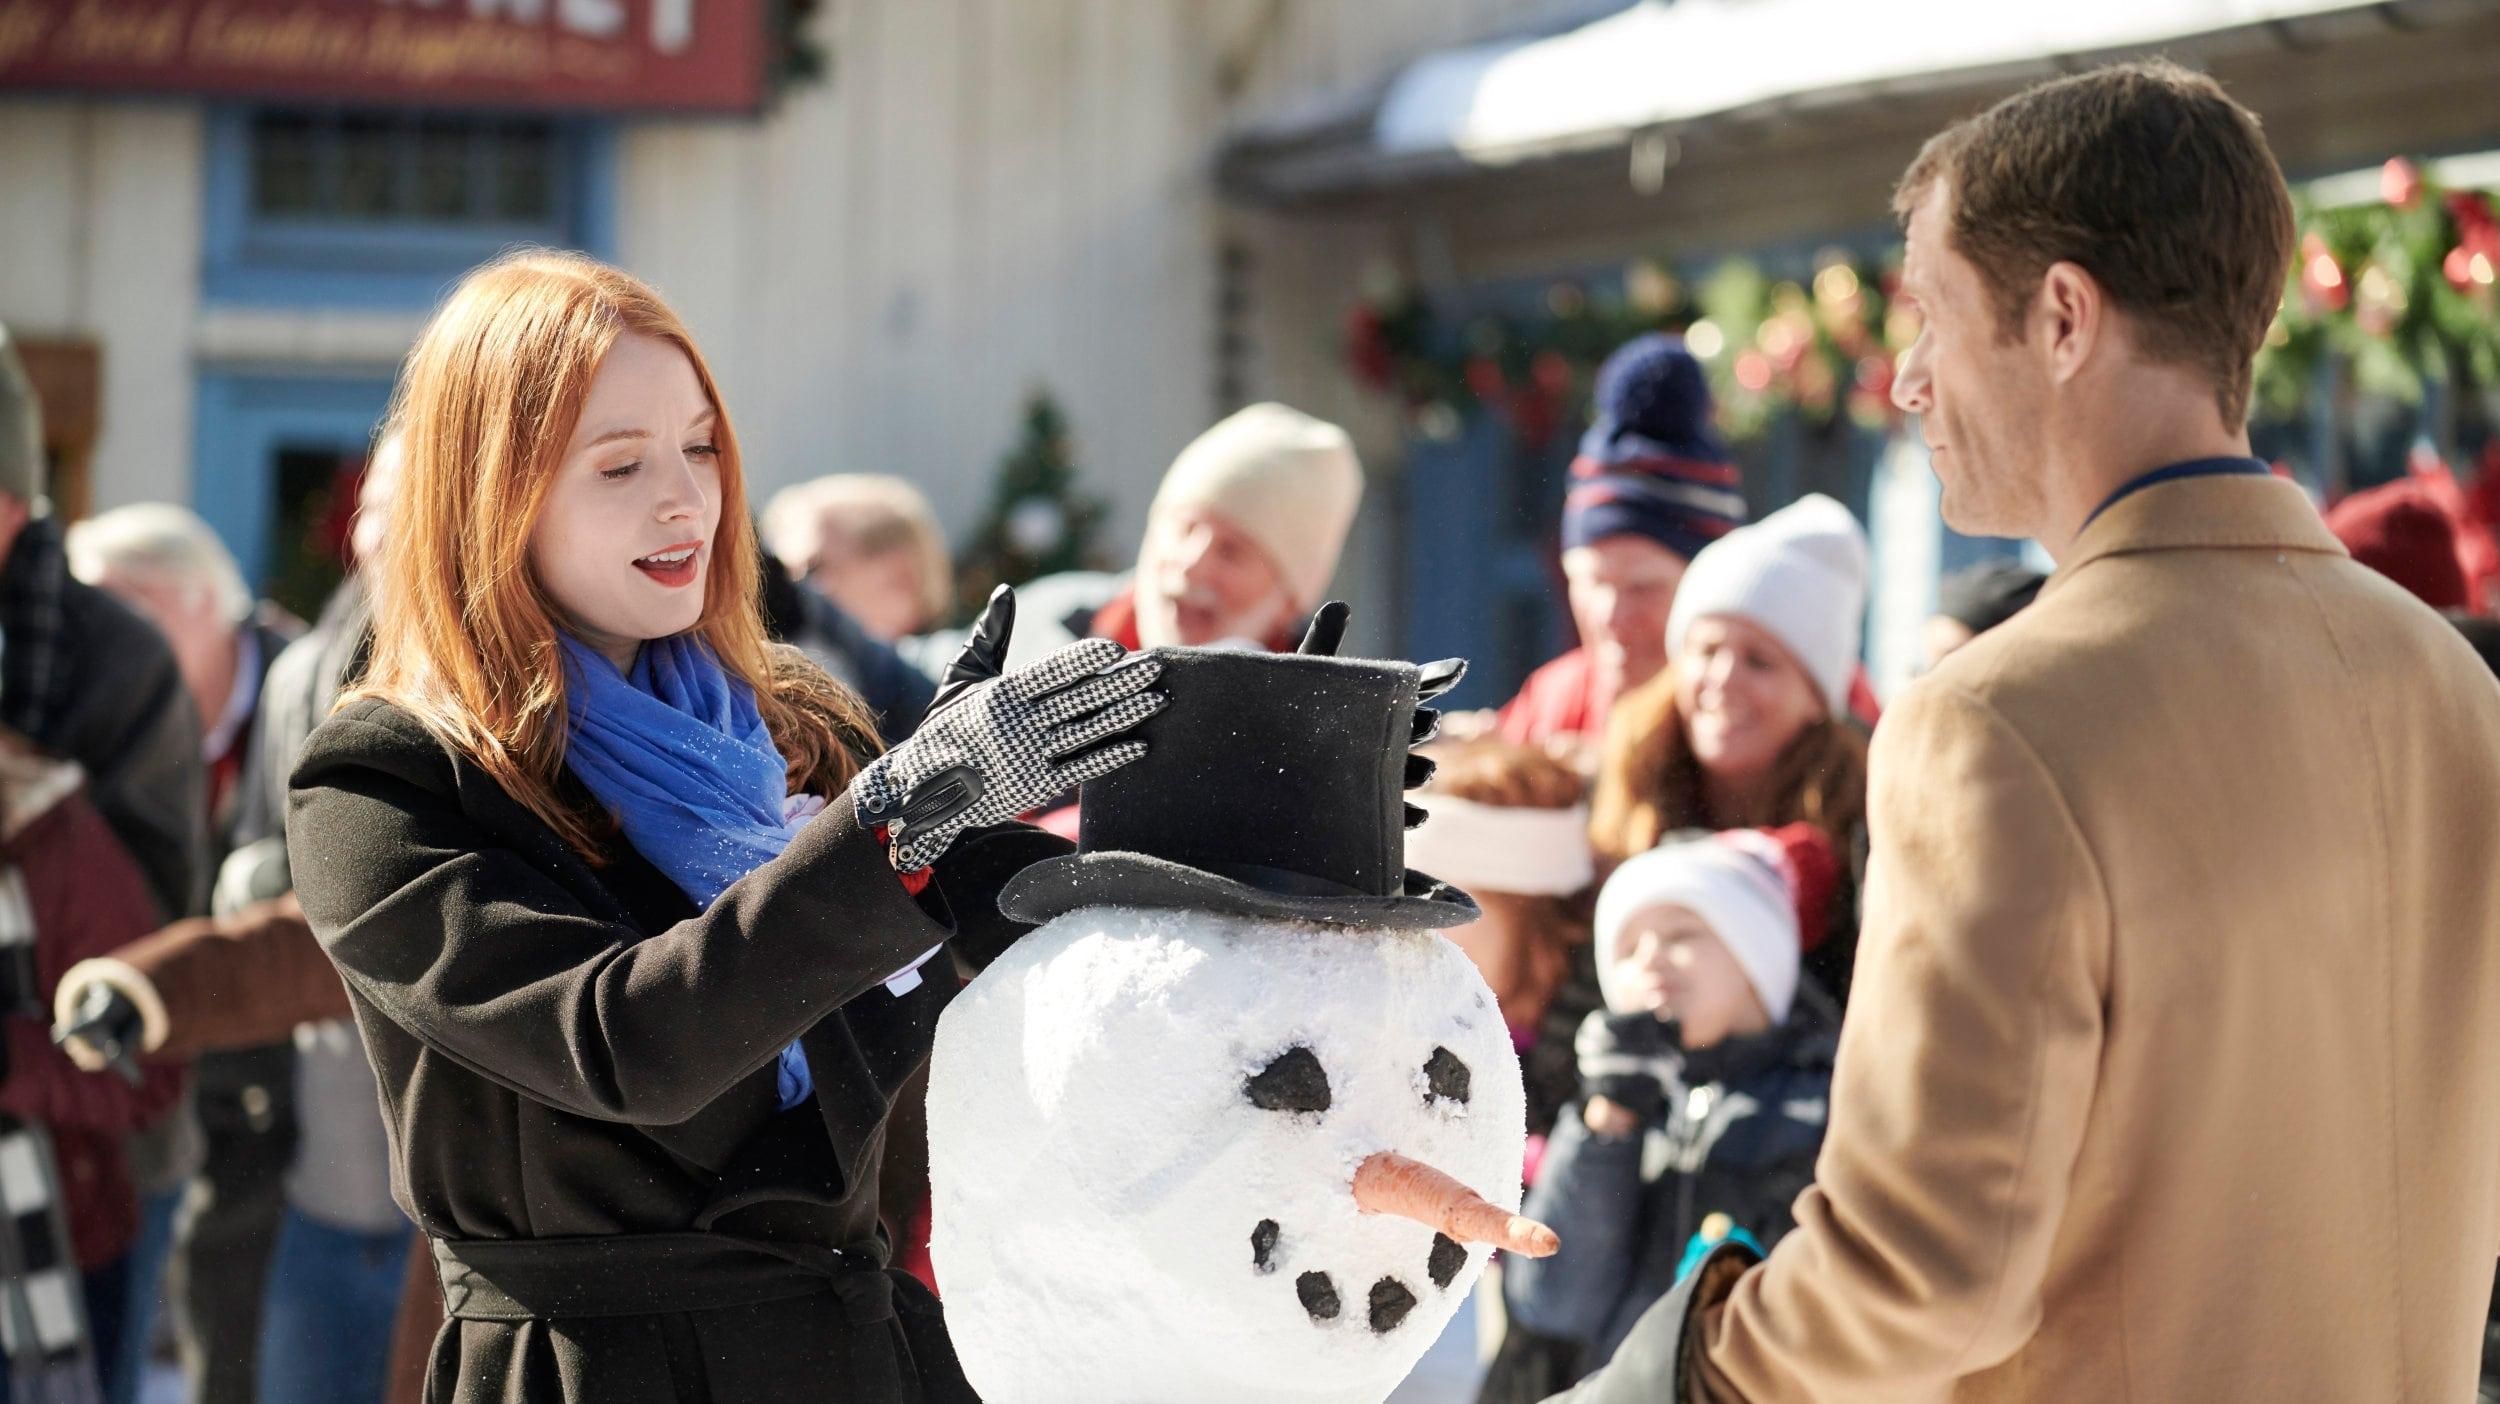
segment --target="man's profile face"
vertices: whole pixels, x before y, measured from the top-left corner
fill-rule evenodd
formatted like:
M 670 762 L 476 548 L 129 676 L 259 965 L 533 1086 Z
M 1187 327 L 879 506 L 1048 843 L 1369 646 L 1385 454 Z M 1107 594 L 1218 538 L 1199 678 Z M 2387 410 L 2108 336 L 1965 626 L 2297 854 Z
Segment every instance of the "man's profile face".
M 1942 516 L 1956 531 L 1979 536 L 2024 537 L 2039 534 L 2045 511 L 2040 450 L 2047 381 L 2026 338 L 2008 336 L 1981 271 L 1950 244 L 1951 189 L 1942 178 L 1931 183 L 1909 218 L 1901 294 L 1924 320 L 1919 338 L 1900 359 L 1892 394 L 1898 408 L 1917 415 L 1942 489 Z
M 923 559 L 911 545 L 898 545 L 871 552 L 862 551 L 847 533 L 837 529 L 824 532 L 825 545 L 809 577 L 814 586 L 876 638 L 889 643 L 923 631 L 929 624 Z
M 1204 646 L 1235 639 L 1264 644 L 1289 626 L 1298 610 L 1276 565 L 1249 535 L 1218 514 L 1183 506 L 1158 513 L 1148 526 L 1136 577 L 1136 603 L 1140 637 L 1145 646 Z
M 221 615 L 215 593 L 199 583 L 172 579 L 156 573 L 108 570 L 95 584 L 150 622 L 168 643 L 204 727 L 213 727 L 223 714 L 231 684 L 238 626 Z

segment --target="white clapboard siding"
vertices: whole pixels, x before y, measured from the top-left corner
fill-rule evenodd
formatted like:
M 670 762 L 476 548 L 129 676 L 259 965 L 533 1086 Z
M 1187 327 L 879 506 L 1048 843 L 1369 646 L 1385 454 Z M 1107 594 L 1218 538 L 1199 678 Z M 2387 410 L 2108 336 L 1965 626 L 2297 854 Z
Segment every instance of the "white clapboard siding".
M 624 139 L 620 255 L 675 299 L 694 326 L 728 391 L 758 494 L 823 471 L 895 471 L 922 483 L 959 539 L 976 524 L 1028 390 L 1047 386 L 1067 410 L 1090 481 L 1116 508 L 1106 544 L 1128 554 L 1154 486 L 1174 452 L 1224 410 L 1226 384 L 1246 398 L 1278 397 L 1349 423 L 1376 464 L 1394 456 L 1394 417 L 1344 382 L 1334 336 L 1363 264 L 1395 252 L 1384 230 L 1364 224 L 1315 229 L 1220 209 L 1210 183 L 1211 156 L 1226 129 L 1265 110 L 1373 85 L 1413 53 L 1589 7 L 1582 0 L 840 0 L 824 19 L 832 79 L 792 94 L 763 125 L 703 122 L 640 124 Z M 1248 251 L 1244 349 L 1228 380 L 1219 380 L 1218 249 L 1228 239 Z

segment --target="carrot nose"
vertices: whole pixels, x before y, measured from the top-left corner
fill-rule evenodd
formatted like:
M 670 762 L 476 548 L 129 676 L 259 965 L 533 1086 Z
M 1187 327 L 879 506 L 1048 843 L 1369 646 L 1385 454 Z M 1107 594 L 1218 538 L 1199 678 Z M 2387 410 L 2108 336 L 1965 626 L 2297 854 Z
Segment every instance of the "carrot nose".
M 1540 1258 L 1552 1255 L 1559 1247 L 1559 1238 L 1547 1225 L 1504 1211 L 1446 1173 L 1397 1153 L 1384 1151 L 1369 1156 L 1356 1170 L 1351 1189 L 1362 1212 L 1392 1214 L 1422 1223 L 1460 1243 L 1488 1243 L 1523 1256 Z

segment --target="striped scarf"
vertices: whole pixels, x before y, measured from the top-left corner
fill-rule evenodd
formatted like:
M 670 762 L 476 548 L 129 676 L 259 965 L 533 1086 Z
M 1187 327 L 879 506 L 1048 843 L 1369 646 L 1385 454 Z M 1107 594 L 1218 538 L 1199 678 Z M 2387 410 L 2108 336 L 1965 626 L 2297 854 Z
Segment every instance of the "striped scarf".
M 0 722 L 30 738 L 51 736 L 67 703 L 68 670 L 61 652 L 64 602 L 69 576 L 59 527 L 50 517 L 27 520 L 5 562 L 0 564 Z

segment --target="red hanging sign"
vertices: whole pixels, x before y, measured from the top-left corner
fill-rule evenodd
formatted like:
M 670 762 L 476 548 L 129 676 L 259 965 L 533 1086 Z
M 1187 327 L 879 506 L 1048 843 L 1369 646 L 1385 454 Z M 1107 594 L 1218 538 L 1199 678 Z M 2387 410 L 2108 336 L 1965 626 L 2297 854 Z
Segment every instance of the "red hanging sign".
M 277 99 L 420 103 L 431 106 L 605 111 L 754 113 L 765 100 L 766 18 L 764 0 L 0 0 L 0 90 L 173 93 Z

